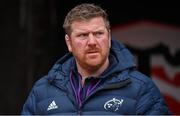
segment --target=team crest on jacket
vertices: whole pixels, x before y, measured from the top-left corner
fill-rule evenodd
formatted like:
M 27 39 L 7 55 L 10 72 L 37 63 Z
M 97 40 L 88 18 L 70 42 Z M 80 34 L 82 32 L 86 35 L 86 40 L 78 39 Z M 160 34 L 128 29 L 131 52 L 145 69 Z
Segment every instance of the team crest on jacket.
M 112 111 L 116 111 L 120 109 L 119 108 L 122 104 L 124 100 L 123 99 L 119 100 L 119 99 L 114 98 L 108 101 L 104 104 L 104 109 Z

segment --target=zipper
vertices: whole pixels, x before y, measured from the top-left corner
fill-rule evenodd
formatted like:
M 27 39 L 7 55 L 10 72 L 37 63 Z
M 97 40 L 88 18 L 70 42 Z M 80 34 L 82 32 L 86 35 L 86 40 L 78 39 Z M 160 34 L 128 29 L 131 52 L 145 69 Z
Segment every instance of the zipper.
M 78 94 L 77 92 L 78 96 L 78 113 L 77 111 L 78 116 L 80 116 L 82 112 L 82 104 L 83 106 L 82 101 L 82 95 L 83 89 L 81 83 L 81 81 L 79 81 Z
M 80 116 L 82 111 L 81 109 L 78 109 L 78 111 L 77 115 Z
M 75 99 L 77 111 L 77 114 L 80 115 L 81 114 L 82 106 L 82 86 L 81 81 L 78 80 L 78 86 L 74 84 L 76 83 L 74 79 L 73 78 L 73 70 L 72 72 L 71 70 L 69 79 L 72 89 L 74 90 L 72 90 L 75 95 Z M 80 78 L 82 77 L 77 77 Z

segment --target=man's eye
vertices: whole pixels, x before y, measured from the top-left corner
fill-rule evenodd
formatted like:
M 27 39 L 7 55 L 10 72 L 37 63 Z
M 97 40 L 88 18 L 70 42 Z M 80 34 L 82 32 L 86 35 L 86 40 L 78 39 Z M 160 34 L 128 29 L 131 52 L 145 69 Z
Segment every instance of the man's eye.
M 80 34 L 81 37 L 86 37 L 88 35 L 86 34 Z
M 95 36 L 99 36 L 103 35 L 103 32 L 97 32 L 96 31 Z
M 85 38 L 89 35 L 87 34 L 79 34 L 78 37 L 83 38 Z

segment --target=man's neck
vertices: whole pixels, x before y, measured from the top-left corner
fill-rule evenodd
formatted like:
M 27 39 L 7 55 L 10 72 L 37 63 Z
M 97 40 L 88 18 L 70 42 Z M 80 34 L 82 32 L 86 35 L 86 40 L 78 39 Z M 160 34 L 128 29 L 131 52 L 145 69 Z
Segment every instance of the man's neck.
M 79 73 L 81 74 L 82 78 L 82 85 L 84 85 L 85 79 L 89 77 L 97 77 L 103 73 L 107 68 L 109 65 L 109 60 L 107 59 L 104 64 L 100 67 L 96 69 L 97 68 L 89 67 L 89 69 L 85 69 L 81 67 L 81 66 L 77 64 L 77 68 Z M 94 69 L 96 70 L 91 70 Z

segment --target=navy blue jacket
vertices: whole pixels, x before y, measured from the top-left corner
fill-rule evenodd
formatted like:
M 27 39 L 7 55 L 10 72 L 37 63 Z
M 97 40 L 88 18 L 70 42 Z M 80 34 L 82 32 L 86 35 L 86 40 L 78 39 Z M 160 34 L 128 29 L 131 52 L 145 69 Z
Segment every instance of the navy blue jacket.
M 152 80 L 136 70 L 134 61 L 133 57 L 129 51 L 121 44 L 115 40 L 112 40 L 112 45 L 109 57 L 110 61 L 110 65 L 98 78 L 94 77 L 90 77 L 85 80 L 85 85 L 83 88 L 78 84 L 79 80 L 74 57 L 69 53 L 59 60 L 55 64 L 48 74 L 36 82 L 31 91 L 24 105 L 21 113 L 26 115 L 37 114 L 43 114 L 48 115 L 52 114 L 73 115 L 79 114 L 84 115 L 94 115 L 115 114 L 115 115 L 122 114 L 169 114 L 168 109 L 160 92 Z

